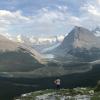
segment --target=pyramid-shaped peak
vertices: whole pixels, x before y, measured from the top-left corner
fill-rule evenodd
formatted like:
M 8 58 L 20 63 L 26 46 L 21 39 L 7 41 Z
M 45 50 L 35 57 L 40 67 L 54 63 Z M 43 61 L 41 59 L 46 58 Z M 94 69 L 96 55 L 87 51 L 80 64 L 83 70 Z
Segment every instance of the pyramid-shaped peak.
M 83 27 L 77 26 L 75 26 L 69 34 L 69 35 L 73 36 L 71 35 L 78 36 L 84 35 L 89 36 L 89 35 L 94 36 L 93 32 L 92 32 L 89 30 Z
M 65 37 L 63 42 L 62 43 L 65 47 L 66 43 L 68 45 L 74 45 L 78 47 L 77 45 L 81 45 L 82 46 L 84 42 L 84 45 L 89 42 L 90 43 L 94 41 L 96 41 L 97 37 L 96 39 L 96 36 L 93 34 L 94 33 L 89 30 L 85 28 L 81 27 L 75 26 L 69 34 Z M 86 41 L 87 41 L 87 42 L 86 43 Z
M 86 31 L 89 32 L 91 31 L 83 27 L 79 26 L 75 26 L 73 30 L 79 32 L 80 30 L 81 33 L 85 31 L 86 33 Z

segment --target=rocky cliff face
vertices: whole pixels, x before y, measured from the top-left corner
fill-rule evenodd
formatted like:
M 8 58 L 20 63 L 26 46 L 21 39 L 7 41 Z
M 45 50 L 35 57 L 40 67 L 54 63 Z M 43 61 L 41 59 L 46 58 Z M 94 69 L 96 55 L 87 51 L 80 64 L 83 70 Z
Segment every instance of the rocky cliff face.
M 97 56 L 99 52 L 100 46 L 100 39 L 93 34 L 93 32 L 89 31 L 89 30 L 82 27 L 76 27 L 78 26 L 74 27 L 74 29 L 66 36 L 64 40 L 61 44 L 61 45 L 57 47 L 57 48 L 53 50 L 54 54 L 59 55 L 65 55 L 70 54 L 76 56 L 81 57 L 85 55 L 85 56 L 88 55 L 87 57 L 88 59 L 88 56 L 91 57 L 89 56 L 94 57 L 95 55 Z
M 92 32 L 87 29 L 81 27 L 77 27 L 77 26 L 67 35 L 69 36 L 66 36 L 64 40 L 60 46 L 59 48 L 66 50 L 70 50 L 76 48 L 83 48 L 90 49 L 94 47 L 99 48 L 100 48 L 100 41 Z

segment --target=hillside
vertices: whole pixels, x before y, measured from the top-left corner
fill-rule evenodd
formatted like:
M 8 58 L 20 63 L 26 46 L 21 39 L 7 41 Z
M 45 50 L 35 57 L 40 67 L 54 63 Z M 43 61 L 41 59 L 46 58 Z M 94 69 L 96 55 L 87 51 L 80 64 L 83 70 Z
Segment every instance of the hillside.
M 17 43 L 13 42 L 5 37 L 1 35 L 0 36 L 0 50 L 1 52 L 8 51 L 17 51 L 19 46 L 18 45 Z
M 0 36 L 0 72 L 5 72 L 3 73 L 8 72 L 18 72 L 29 71 L 37 68 L 42 66 L 41 62 L 42 56 L 36 51 L 32 48 L 27 46 L 28 45 L 22 45 L 18 43 L 12 41 L 1 35 Z

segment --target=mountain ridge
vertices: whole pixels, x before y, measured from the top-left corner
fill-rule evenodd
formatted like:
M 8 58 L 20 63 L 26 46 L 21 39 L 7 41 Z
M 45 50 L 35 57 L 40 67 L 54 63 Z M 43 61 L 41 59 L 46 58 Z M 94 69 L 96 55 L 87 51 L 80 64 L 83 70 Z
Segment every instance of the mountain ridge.
M 1 35 L 0 36 L 0 72 L 8 72 L 6 71 L 10 72 L 15 71 L 15 72 L 20 71 L 18 72 L 31 70 L 35 69 L 39 67 L 39 68 L 41 67 L 43 62 L 42 61 L 42 55 L 40 54 L 30 46 L 14 42 L 15 41 L 12 41 L 5 37 Z

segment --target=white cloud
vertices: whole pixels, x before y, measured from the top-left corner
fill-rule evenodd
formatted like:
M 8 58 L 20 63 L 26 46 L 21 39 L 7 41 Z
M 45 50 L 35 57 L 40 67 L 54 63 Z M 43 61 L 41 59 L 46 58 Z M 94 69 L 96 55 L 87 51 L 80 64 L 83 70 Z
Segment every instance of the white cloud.
M 22 16 L 20 11 L 12 12 L 5 10 L 0 10 L 0 21 L 1 21 L 7 24 L 10 24 L 15 21 L 15 22 L 18 21 L 23 20 L 24 21 L 28 21 L 30 19 L 24 16 Z
M 89 14 L 96 16 L 100 16 L 100 9 L 97 9 L 99 8 L 91 4 L 87 4 L 85 5 L 81 8 L 81 9 L 85 11 Z
M 37 15 L 33 16 L 33 20 L 34 20 L 33 26 L 35 27 L 35 30 L 39 30 L 40 32 L 44 33 L 48 32 L 46 33 L 52 33 L 50 34 L 55 33 L 60 33 L 67 32 L 68 29 L 66 29 L 70 27 L 68 26 L 80 25 L 80 21 L 78 17 L 72 15 L 67 11 L 67 7 L 63 7 L 65 6 L 61 7 L 59 5 L 58 10 L 49 10 L 46 8 L 41 9 L 38 13 Z
M 68 19 L 68 23 L 73 26 L 81 26 L 81 23 L 80 18 L 79 18 L 75 16 L 69 16 Z
M 96 0 L 97 4 L 99 4 L 100 6 L 100 0 Z
M 21 11 L 12 12 L 5 10 L 0 10 L 0 20 L 6 21 L 10 23 L 11 22 L 15 22 L 13 21 L 17 22 L 15 21 L 22 21 L 20 20 L 27 21 L 30 19 L 24 16 L 22 16 Z
M 67 6 L 57 6 L 59 5 L 55 6 L 61 11 L 65 12 L 69 9 L 68 8 Z
M 54 23 L 54 21 L 56 21 L 65 20 L 66 16 L 66 13 L 64 13 L 61 11 L 57 10 L 51 11 L 45 8 L 44 8 L 40 10 L 37 15 L 34 16 L 33 19 L 36 19 L 34 20 L 40 23 Z
M 80 18 L 82 26 L 84 26 L 84 27 L 92 29 L 96 27 L 96 26 L 100 26 L 100 0 L 96 0 L 94 1 L 92 0 L 92 2 L 89 2 L 89 1 L 80 8 L 81 12 L 82 12 Z
M 21 11 L 12 12 L 5 10 L 0 10 L 0 33 L 6 33 L 4 34 L 9 33 L 9 34 L 12 33 L 13 35 L 13 31 L 15 33 L 21 34 L 19 33 L 28 33 L 26 34 L 30 33 L 28 32 L 33 33 L 37 35 L 38 33 L 38 35 L 42 34 L 42 33 L 46 35 L 55 33 L 56 34 L 62 34 L 60 33 L 66 34 L 67 32 L 70 28 L 71 27 L 76 25 L 81 26 L 81 19 L 78 17 L 74 16 L 68 12 L 68 11 L 67 7 L 62 6 L 60 7 L 59 5 L 58 9 L 54 10 L 49 10 L 48 8 L 44 8 L 38 11 L 37 14 L 36 14 L 32 16 L 27 16 L 27 17 L 23 15 L 22 15 Z
M 21 43 L 25 43 L 24 42 L 21 35 L 19 35 L 21 34 L 17 35 L 16 40 L 17 38 L 17 42 Z
M 4 34 L 11 33 L 13 32 L 9 31 L 10 30 L 14 28 L 15 26 L 19 26 L 24 25 L 30 21 L 30 18 L 26 17 L 21 14 L 21 11 L 12 12 L 5 10 L 0 10 L 0 33 Z

